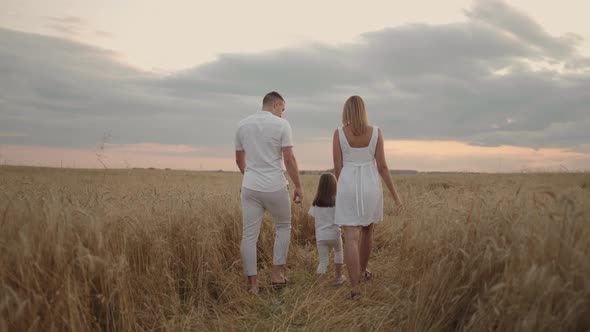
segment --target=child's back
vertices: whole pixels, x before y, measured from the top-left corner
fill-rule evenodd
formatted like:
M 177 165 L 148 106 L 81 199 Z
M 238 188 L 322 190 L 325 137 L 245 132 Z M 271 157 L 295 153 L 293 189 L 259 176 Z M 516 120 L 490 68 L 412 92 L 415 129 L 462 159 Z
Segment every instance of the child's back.
M 341 233 L 340 227 L 335 224 L 335 210 L 336 180 L 334 174 L 324 173 L 320 178 L 317 193 L 309 212 L 310 215 L 314 217 L 316 238 L 319 256 L 319 263 L 317 271 L 321 279 L 327 271 L 330 249 L 334 249 L 334 261 L 336 265 L 336 283 L 341 284 L 345 281 L 342 274 L 343 256 Z
M 316 240 L 338 240 L 341 236 L 341 230 L 339 226 L 335 224 L 334 218 L 335 212 L 335 207 L 326 207 L 312 206 L 309 211 L 309 214 L 314 217 L 315 226 L 315 230 Z

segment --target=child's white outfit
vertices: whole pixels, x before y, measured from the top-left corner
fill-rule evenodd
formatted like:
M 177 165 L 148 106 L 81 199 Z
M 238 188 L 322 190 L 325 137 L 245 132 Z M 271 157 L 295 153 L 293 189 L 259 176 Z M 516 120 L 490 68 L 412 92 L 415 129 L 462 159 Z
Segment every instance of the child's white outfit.
M 343 264 L 343 254 L 341 232 L 340 227 L 334 223 L 335 209 L 334 207 L 324 207 L 312 206 L 308 213 L 315 218 L 315 229 L 317 245 L 319 256 L 319 264 L 317 270 L 317 274 L 323 274 L 327 272 L 327 270 L 329 259 L 329 250 L 334 248 L 334 260 L 335 264 Z

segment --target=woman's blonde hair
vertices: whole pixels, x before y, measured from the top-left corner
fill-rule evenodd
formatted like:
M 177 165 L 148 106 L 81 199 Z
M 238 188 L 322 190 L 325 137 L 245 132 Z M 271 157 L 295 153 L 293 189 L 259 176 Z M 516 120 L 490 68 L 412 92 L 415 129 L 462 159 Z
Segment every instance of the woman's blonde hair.
M 348 98 L 344 105 L 343 109 L 342 122 L 344 126 L 350 126 L 352 131 L 353 135 L 358 136 L 365 134 L 369 125 L 368 118 L 364 103 L 361 97 L 356 95 Z

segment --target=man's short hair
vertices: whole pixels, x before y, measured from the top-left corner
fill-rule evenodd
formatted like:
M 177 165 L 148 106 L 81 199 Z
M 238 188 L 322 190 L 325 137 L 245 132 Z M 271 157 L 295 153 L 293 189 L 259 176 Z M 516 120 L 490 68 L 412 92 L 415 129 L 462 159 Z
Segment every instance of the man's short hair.
M 263 106 L 265 106 L 274 102 L 278 100 L 285 101 L 283 97 L 277 92 L 275 91 L 273 91 L 269 93 L 265 95 L 265 96 L 263 99 Z

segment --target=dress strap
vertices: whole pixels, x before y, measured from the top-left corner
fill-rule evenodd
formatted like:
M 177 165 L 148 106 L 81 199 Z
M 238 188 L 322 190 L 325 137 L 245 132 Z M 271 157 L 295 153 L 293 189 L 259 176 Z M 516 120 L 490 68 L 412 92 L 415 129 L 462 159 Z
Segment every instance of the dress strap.
M 340 145 L 342 150 L 347 149 L 350 147 L 347 140 L 342 127 L 338 127 L 338 131 L 339 135 Z
M 378 127 L 373 125 L 373 130 L 371 138 L 369 145 L 370 149 L 373 153 L 375 152 L 378 139 L 378 133 L 379 129 Z

